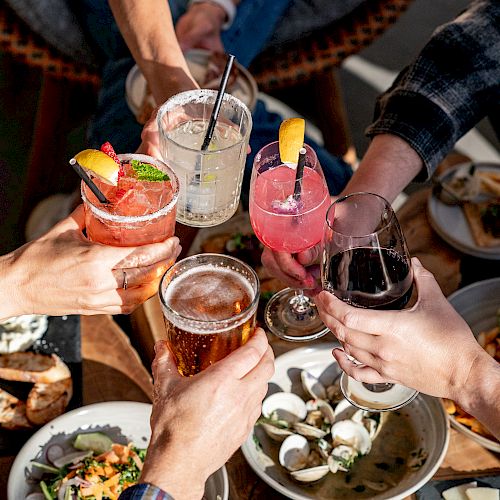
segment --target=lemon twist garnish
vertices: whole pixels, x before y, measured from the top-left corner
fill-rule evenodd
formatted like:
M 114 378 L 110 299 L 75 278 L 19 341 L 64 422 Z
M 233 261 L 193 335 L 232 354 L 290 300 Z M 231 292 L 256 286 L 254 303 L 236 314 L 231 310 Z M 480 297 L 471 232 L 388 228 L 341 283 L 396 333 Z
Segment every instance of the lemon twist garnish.
M 113 159 L 104 152 L 94 149 L 87 149 L 78 153 L 74 158 L 82 168 L 96 176 L 104 182 L 108 184 L 116 186 L 118 181 L 120 167 Z
M 305 132 L 305 120 L 301 118 L 290 118 L 292 119 L 287 119 L 282 122 L 279 129 L 279 149 L 281 161 L 284 163 L 291 163 L 295 164 L 298 162 L 299 150 L 303 147 Z

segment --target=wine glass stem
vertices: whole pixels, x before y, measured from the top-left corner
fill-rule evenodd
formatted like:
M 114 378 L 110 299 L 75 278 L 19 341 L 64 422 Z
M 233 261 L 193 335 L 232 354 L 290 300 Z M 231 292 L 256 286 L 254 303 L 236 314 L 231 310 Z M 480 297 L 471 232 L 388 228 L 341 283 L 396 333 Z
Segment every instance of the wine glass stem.
M 295 292 L 295 296 L 289 301 L 291 311 L 298 317 L 296 318 L 302 318 L 310 314 L 312 308 L 311 304 L 311 300 L 304 294 L 302 289 L 296 289 Z

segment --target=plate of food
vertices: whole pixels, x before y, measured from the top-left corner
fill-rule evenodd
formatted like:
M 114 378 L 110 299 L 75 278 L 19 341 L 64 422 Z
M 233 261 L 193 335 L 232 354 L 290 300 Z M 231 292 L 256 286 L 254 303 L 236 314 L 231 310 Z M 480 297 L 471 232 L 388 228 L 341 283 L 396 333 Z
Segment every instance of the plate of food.
M 500 362 L 500 277 L 474 283 L 458 290 L 447 298 L 458 313 L 465 319 L 482 347 L 493 357 Z M 446 400 L 445 404 L 452 426 L 486 448 L 500 454 L 500 443 L 473 417 L 469 415 L 453 402 Z
M 185 53 L 186 61 L 193 77 L 201 88 L 218 90 L 220 82 L 227 58 L 225 54 L 216 53 L 203 49 L 191 49 Z M 134 64 L 127 77 L 125 86 L 126 92 L 126 99 L 129 107 L 136 117 L 139 123 L 145 123 L 149 118 L 153 110 L 157 105 L 148 87 L 147 83 L 138 66 Z M 228 83 L 228 93 L 239 99 L 252 111 L 255 106 L 258 92 L 256 82 L 247 69 L 236 62 L 233 67 Z
M 252 468 L 267 484 L 287 497 L 298 500 L 342 498 L 349 499 L 403 499 L 423 486 L 435 473 L 445 456 L 449 440 L 449 423 L 441 402 L 436 398 L 420 395 L 409 405 L 395 412 L 372 413 L 356 409 L 344 399 L 339 388 L 340 370 L 330 351 L 338 344 L 321 344 L 317 346 L 294 349 L 276 359 L 274 376 L 270 379 L 268 394 L 263 403 L 262 415 L 242 448 L 243 454 Z
M 438 178 L 428 202 L 428 211 L 430 223 L 434 229 L 444 240 L 457 249 L 462 252 L 476 257 L 496 260 L 500 259 L 500 165 L 487 163 L 465 163 L 448 170 Z
M 78 494 L 78 498 L 117 498 L 123 489 L 136 483 L 138 479 L 150 437 L 150 424 L 151 404 L 136 402 L 106 402 L 85 406 L 64 414 L 43 427 L 26 442 L 14 461 L 8 480 L 8 500 L 35 500 L 38 493 L 40 499 L 74 498 L 71 493 Z M 227 500 L 229 490 L 227 473 L 224 467 L 210 476 L 206 484 L 204 500 Z
M 81 370 L 80 325 L 78 316 L 49 317 L 41 315 L 27 315 L 10 318 L 0 324 L 0 453 L 15 454 L 30 435 L 40 427 L 61 414 L 68 408 L 75 408 L 81 404 Z

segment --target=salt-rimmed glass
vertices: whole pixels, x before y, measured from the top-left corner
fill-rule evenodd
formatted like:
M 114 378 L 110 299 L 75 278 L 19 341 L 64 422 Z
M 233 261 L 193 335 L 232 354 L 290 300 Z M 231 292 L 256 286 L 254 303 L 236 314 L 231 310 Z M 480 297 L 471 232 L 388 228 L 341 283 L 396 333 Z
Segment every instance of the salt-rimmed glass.
M 205 152 L 201 149 L 217 94 L 217 91 L 204 89 L 183 92 L 172 97 L 161 106 L 157 115 L 161 152 L 164 160 L 178 175 L 180 182 L 179 198 L 177 208 L 177 221 L 190 226 L 205 227 L 221 224 L 230 218 L 237 209 L 239 201 L 250 132 L 252 127 L 251 113 L 244 103 L 230 94 L 224 94 L 212 141 Z
M 254 331 L 260 291 L 260 284 L 256 273 L 250 266 L 233 257 L 217 254 L 200 254 L 183 259 L 172 266 L 162 278 L 159 289 L 159 294 L 166 326 L 166 336 L 180 373 L 185 376 L 193 375 L 225 357 L 248 340 Z
M 175 234 L 175 219 L 179 188 L 179 182 L 175 173 L 163 162 L 147 155 L 135 154 L 121 154 L 117 156 L 123 164 L 135 160 L 150 164 L 168 175 L 170 180 L 171 196 L 167 196 L 156 206 L 146 207 L 148 213 L 141 215 L 121 215 L 114 212 L 114 204 L 101 204 L 82 180 L 81 187 L 81 194 L 84 205 L 86 233 L 88 238 L 92 241 L 115 246 L 138 246 L 163 241 Z M 93 180 L 102 190 L 110 188 L 97 179 Z M 146 183 L 142 181 L 135 181 L 142 184 L 141 188 L 147 189 L 146 184 L 153 185 L 157 183 Z

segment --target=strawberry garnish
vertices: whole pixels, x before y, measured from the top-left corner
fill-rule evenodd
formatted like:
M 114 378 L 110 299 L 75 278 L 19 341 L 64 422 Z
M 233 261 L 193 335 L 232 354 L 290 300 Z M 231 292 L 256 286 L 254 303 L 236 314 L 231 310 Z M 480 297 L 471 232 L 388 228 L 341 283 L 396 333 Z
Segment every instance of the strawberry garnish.
M 120 168 L 119 170 L 118 179 L 120 179 L 124 174 L 123 166 L 122 165 L 113 147 L 110 142 L 104 142 L 106 143 L 102 144 L 100 150 L 110 157 L 118 164 Z
M 122 198 L 125 194 L 127 191 L 124 189 L 118 189 L 115 194 L 115 197 L 118 199 Z

